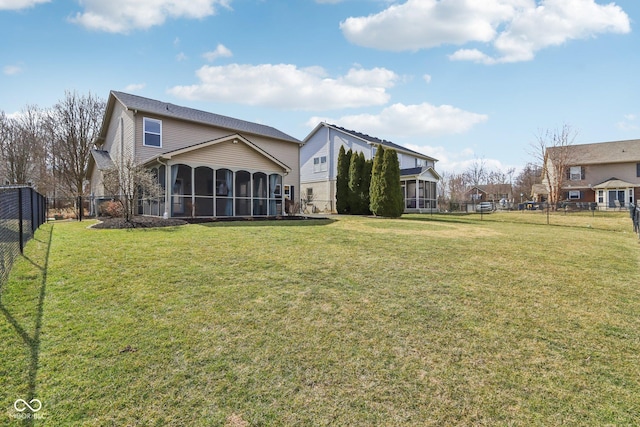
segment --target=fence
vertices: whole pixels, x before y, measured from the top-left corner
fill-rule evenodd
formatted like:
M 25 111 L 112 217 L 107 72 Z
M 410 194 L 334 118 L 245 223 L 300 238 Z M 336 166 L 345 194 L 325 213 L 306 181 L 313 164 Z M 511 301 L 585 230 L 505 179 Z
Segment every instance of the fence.
M 630 204 L 629 208 L 632 221 L 633 221 L 634 231 L 638 236 L 640 239 L 640 203 L 636 206 Z
M 46 221 L 46 199 L 32 188 L 25 186 L 0 187 L 0 287 L 6 280 L 15 258 L 23 251 L 25 245 L 33 236 L 38 227 Z

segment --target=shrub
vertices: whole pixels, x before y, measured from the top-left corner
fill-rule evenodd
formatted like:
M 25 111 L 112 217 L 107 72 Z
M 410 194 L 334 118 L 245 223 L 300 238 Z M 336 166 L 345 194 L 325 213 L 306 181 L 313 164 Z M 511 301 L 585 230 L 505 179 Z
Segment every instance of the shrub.
M 100 210 L 103 215 L 114 218 L 120 218 L 124 217 L 124 208 L 122 204 L 118 201 L 105 201 L 100 206 Z

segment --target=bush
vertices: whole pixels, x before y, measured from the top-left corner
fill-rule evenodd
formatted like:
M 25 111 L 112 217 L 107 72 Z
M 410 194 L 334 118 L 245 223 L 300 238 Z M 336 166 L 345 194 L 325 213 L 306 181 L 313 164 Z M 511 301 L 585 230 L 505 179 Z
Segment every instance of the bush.
M 115 201 L 105 201 L 100 206 L 100 211 L 102 215 L 114 218 L 120 218 L 124 217 L 124 208 L 121 202 Z

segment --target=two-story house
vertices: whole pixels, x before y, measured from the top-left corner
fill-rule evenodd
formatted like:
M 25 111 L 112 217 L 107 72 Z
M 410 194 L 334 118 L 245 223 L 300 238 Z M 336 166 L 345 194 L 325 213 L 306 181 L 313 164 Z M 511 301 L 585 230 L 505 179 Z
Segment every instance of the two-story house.
M 548 148 L 545 154 L 546 169 L 544 167 L 543 183 L 551 195 L 553 183 L 560 183 L 559 201 L 597 203 L 598 208 L 620 208 L 636 202 L 640 197 L 640 140 L 617 141 Z M 562 171 L 554 172 L 559 169 L 554 166 L 554 159 L 562 159 Z M 558 179 L 555 175 L 562 173 L 562 177 Z
M 175 217 L 242 217 L 283 215 L 287 198 L 294 201 L 300 185 L 299 162 L 301 141 L 272 127 L 120 92 L 112 91 L 108 98 L 104 120 L 88 170 L 92 196 L 98 200 L 118 195 L 105 194 L 102 178 L 104 171 L 124 164 L 126 159 L 131 159 L 153 171 L 165 193 L 159 199 L 144 199 L 140 201 L 140 214 Z
M 336 186 L 338 153 L 342 145 L 346 151 L 363 152 L 366 160 L 374 158 L 377 147 L 391 148 L 397 152 L 401 171 L 401 183 L 404 196 L 405 212 L 429 212 L 437 209 L 437 182 L 441 179 L 435 170 L 436 159 L 385 140 L 323 122 L 320 122 L 304 140 L 300 153 L 302 197 L 319 211 L 336 212 Z

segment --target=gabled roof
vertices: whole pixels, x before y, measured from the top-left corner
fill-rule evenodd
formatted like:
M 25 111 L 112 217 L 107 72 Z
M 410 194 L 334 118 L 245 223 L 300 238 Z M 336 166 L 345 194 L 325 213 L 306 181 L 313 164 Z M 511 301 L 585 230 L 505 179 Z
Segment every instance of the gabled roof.
M 224 128 L 232 131 L 268 137 L 284 141 L 301 144 L 301 141 L 291 136 L 272 127 L 221 115 L 176 105 L 174 104 L 117 91 L 111 91 L 107 105 L 107 111 L 101 132 L 99 137 L 104 138 L 109 119 L 114 103 L 116 99 L 124 105 L 127 109 L 156 115 L 171 118 Z
M 605 181 L 592 187 L 594 189 L 612 189 L 629 188 L 633 188 L 637 187 L 637 184 L 630 183 L 613 177 Z
M 204 148 L 225 142 L 231 141 L 235 143 L 241 142 L 256 151 L 276 164 L 289 173 L 291 168 L 241 135 L 236 133 L 212 140 L 211 140 L 174 150 L 156 155 L 142 163 L 147 164 L 155 161 L 158 159 L 163 159 L 168 160 L 175 156 L 187 153 L 191 151 Z
M 615 163 L 640 162 L 640 138 L 634 140 L 630 140 L 606 142 L 586 144 L 572 145 L 567 146 L 570 151 L 569 159 L 571 164 L 578 165 L 604 164 Z M 550 153 L 561 149 L 561 147 L 551 147 L 546 150 Z
M 335 125 L 329 124 L 325 122 L 321 122 L 303 141 L 304 144 L 310 139 L 311 135 L 315 134 L 320 127 L 328 127 L 350 135 L 369 144 L 377 145 L 381 145 L 385 147 L 391 148 L 397 151 L 407 153 L 415 156 L 419 158 L 431 160 L 437 162 L 438 160 L 434 158 L 399 145 L 389 141 L 380 139 L 366 134 L 351 130 Z
M 442 178 L 435 170 L 433 167 L 416 167 L 412 168 L 408 168 L 402 169 L 400 171 L 401 178 L 411 177 L 424 175 L 428 173 L 432 175 L 435 179 L 441 180 Z

